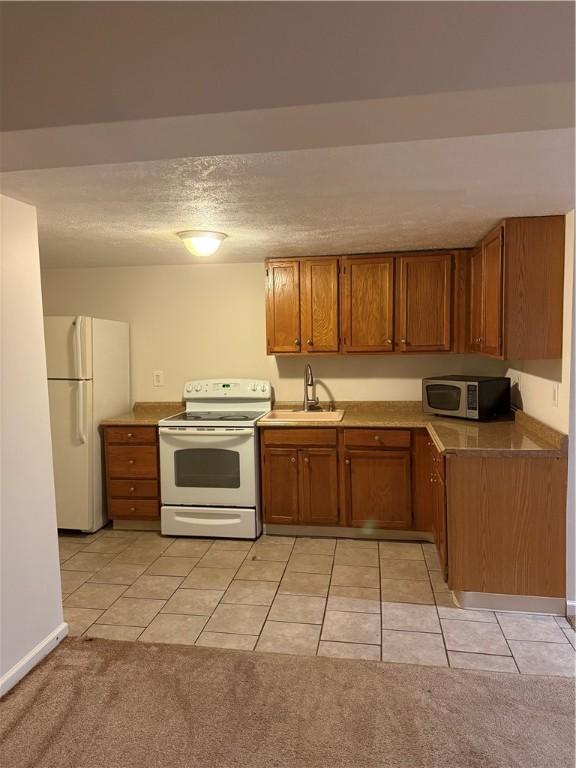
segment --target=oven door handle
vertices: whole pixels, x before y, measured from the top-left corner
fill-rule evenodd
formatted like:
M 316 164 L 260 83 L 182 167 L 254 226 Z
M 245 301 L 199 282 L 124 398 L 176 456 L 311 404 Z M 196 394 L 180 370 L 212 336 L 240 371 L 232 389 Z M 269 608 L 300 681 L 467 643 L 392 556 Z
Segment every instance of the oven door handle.
M 168 437 L 186 439 L 191 437 L 195 438 L 214 437 L 226 437 L 232 439 L 239 437 L 247 436 L 255 434 L 255 430 L 251 428 L 234 428 L 234 431 L 230 431 L 223 428 L 217 428 L 207 431 L 198 431 L 192 429 L 173 427 L 159 427 L 159 433 Z

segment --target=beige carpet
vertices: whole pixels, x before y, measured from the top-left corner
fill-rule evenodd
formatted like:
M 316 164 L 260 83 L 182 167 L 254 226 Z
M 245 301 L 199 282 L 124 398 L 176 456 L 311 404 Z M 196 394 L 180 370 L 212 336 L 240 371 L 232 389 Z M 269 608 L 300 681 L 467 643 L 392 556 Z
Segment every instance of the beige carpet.
M 321 768 L 396 768 L 574 768 L 574 683 L 569 680 L 319 658 L 308 658 L 201 648 L 96 640 L 67 640 L 5 698 L 0 707 L 0 765 L 4 768 Z

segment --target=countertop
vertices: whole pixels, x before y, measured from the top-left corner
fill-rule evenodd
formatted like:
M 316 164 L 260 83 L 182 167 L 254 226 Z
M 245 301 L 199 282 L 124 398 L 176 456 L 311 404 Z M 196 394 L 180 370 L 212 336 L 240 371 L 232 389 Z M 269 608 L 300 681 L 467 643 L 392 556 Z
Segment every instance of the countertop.
M 340 422 L 315 421 L 299 422 L 266 421 L 265 417 L 257 424 L 261 428 L 328 427 L 349 428 L 425 428 L 441 453 L 494 456 L 501 455 L 562 456 L 566 455 L 567 437 L 521 412 L 516 412 L 511 419 L 489 422 L 478 422 L 437 417 L 423 412 L 421 402 L 384 402 L 336 402 L 333 407 L 346 411 Z M 274 410 L 301 408 L 300 403 L 275 403 Z
M 490 422 L 479 422 L 442 418 L 424 413 L 420 401 L 408 402 L 382 401 L 378 402 L 336 402 L 335 407 L 345 410 L 343 419 L 338 422 L 314 421 L 302 422 L 260 421 L 258 426 L 262 428 L 408 428 L 425 428 L 441 453 L 492 456 L 523 455 L 553 457 L 564 457 L 567 450 L 567 437 L 518 410 L 513 419 Z M 102 425 L 156 425 L 160 419 L 184 411 L 182 402 L 136 402 L 133 412 L 102 421 Z M 279 402 L 274 405 L 275 410 L 301 408 L 301 403 L 285 403 Z

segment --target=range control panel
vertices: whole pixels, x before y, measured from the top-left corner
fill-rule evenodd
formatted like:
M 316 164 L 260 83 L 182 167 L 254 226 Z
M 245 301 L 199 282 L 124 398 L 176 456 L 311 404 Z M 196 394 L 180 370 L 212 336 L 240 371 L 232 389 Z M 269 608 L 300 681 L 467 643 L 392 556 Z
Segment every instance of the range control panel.
M 203 399 L 214 400 L 227 398 L 232 399 L 248 400 L 253 399 L 266 400 L 270 399 L 271 387 L 270 382 L 265 380 L 245 379 L 205 379 L 189 381 L 184 385 L 184 400 Z

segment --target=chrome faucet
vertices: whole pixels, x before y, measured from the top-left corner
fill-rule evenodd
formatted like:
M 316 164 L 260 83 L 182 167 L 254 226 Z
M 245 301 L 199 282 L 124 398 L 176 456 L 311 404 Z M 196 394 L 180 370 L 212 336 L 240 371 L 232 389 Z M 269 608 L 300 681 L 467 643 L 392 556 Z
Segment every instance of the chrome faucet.
M 310 364 L 306 364 L 304 374 L 304 402 L 303 407 L 306 412 L 314 408 L 319 406 L 319 401 L 318 397 L 309 397 L 309 387 L 314 387 L 314 378 Z

